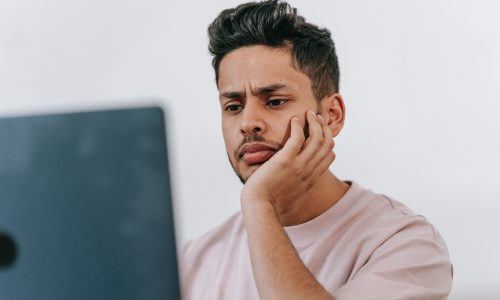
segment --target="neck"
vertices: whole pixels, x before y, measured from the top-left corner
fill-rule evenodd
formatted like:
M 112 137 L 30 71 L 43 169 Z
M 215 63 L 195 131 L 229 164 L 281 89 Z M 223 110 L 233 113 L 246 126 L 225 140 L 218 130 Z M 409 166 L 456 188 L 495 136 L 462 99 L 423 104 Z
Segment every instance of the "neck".
M 333 174 L 329 170 L 323 174 L 311 188 L 298 199 L 285 209 L 283 213 L 279 215 L 279 219 L 282 226 L 291 226 L 301 224 L 313 219 L 320 215 L 338 202 L 339 199 L 346 193 L 349 188 L 348 184 L 340 180 Z

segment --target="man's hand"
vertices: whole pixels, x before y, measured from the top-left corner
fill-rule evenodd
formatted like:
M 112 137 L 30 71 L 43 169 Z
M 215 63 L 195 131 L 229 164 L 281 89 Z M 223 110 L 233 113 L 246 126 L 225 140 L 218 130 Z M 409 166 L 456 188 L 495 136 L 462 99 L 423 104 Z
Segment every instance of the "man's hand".
M 277 217 L 293 205 L 303 205 L 301 196 L 312 187 L 319 177 L 324 174 L 336 156 L 332 153 L 333 141 L 330 129 L 323 118 L 308 110 L 306 114 L 310 136 L 306 140 L 299 119 L 295 117 L 291 119 L 291 132 L 290 137 L 282 149 L 256 170 L 247 181 L 242 191 L 241 202 L 244 222 L 248 238 L 249 249 L 253 272 L 259 295 L 261 299 L 333 299 L 331 295 L 327 292 L 308 270 L 302 261 Z
M 256 170 L 247 181 L 243 188 L 241 196 L 242 206 L 247 201 L 265 201 L 271 204 L 278 215 L 286 211 L 289 207 L 302 204 L 296 202 L 302 194 L 310 189 L 316 181 L 328 168 L 336 157 L 332 150 L 334 145 L 331 131 L 323 117 L 315 114 L 312 110 L 307 110 L 306 119 L 309 126 L 309 137 L 305 140 L 304 132 L 298 117 L 292 117 L 291 122 L 290 137 L 282 149 Z

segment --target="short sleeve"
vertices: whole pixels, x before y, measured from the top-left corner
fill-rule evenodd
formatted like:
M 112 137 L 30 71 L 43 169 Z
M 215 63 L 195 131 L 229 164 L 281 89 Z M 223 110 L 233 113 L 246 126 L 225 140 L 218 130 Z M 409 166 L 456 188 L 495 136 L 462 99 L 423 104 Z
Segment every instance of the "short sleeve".
M 445 243 L 439 234 L 425 219 L 421 218 L 421 222 L 414 222 L 396 232 L 375 249 L 366 262 L 350 280 L 332 295 L 338 300 L 357 300 L 361 299 L 372 300 L 389 300 L 393 299 L 404 300 L 431 300 L 446 299 L 451 289 L 452 277 L 452 267 Z

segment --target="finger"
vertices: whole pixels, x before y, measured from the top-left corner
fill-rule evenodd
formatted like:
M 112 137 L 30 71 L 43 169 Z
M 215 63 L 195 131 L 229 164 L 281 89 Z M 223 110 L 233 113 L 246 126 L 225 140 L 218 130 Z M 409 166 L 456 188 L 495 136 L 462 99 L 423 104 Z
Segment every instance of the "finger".
M 335 153 L 333 151 L 329 151 L 318 164 L 314 171 L 314 173 L 312 177 L 318 177 L 325 173 L 329 168 L 331 164 L 332 164 L 336 157 Z
M 304 177 L 313 182 L 314 182 L 329 169 L 330 166 L 336 157 L 334 152 L 329 150 L 326 154 L 321 156 L 316 162 L 308 164 L 311 168 L 307 170 L 307 174 L 304 174 Z
M 292 117 L 290 124 L 290 137 L 287 141 L 283 147 L 281 151 L 286 154 L 297 155 L 300 151 L 304 142 L 305 138 L 303 130 L 298 117 Z
M 327 149 L 331 150 L 334 146 L 334 142 L 331 128 L 328 125 L 327 121 L 320 115 L 318 115 L 318 119 L 319 119 L 322 126 L 322 130 L 324 139 L 324 145 L 325 145 Z
M 317 116 L 319 122 L 322 130 L 323 139 L 326 143 L 327 142 L 333 138 L 331 132 L 330 128 L 328 126 L 327 122 L 322 115 L 318 113 Z M 309 139 L 305 142 L 304 146 L 306 146 L 310 141 L 310 139 Z
M 333 140 L 328 140 L 330 141 L 325 141 L 324 144 L 319 151 L 318 151 L 316 156 L 309 161 L 310 165 L 314 167 L 318 166 L 324 162 L 326 160 L 328 160 L 328 158 L 333 152 L 334 143 Z
M 317 115 L 320 124 L 322 128 L 323 134 L 323 136 L 325 139 L 329 137 L 325 134 L 327 133 L 325 130 L 329 129 L 327 122 L 324 117 L 320 114 Z M 327 130 L 330 132 L 330 137 L 331 135 L 331 130 Z
M 311 164 L 313 165 L 318 164 L 325 159 L 325 157 L 329 155 L 329 152 L 333 152 L 333 148 L 335 145 L 335 141 L 333 140 L 332 131 L 323 117 L 319 116 L 318 117 L 318 118 L 322 124 L 321 128 L 322 126 L 324 140 L 323 144 L 318 151 L 317 155 L 312 159 L 311 160 Z
M 308 161 L 315 155 L 322 145 L 324 140 L 322 127 L 316 114 L 312 110 L 307 110 L 306 117 L 309 124 L 309 131 L 310 135 L 307 139 L 302 150 L 301 155 L 304 160 Z
M 333 148 L 333 138 L 331 130 L 331 128 L 329 127 L 327 122 L 322 115 L 318 114 L 317 117 L 321 127 L 324 143 L 322 144 L 326 146 L 326 148 Z
M 328 161 L 328 156 L 330 156 L 334 146 L 334 142 L 331 130 L 326 121 L 321 115 L 318 115 L 318 120 L 321 125 L 322 129 L 322 133 L 324 138 L 323 142 L 320 146 L 315 155 L 309 160 L 308 165 L 311 167 L 309 171 L 312 174 L 319 165 L 327 160 L 326 164 L 327 163 L 331 163 L 331 161 Z

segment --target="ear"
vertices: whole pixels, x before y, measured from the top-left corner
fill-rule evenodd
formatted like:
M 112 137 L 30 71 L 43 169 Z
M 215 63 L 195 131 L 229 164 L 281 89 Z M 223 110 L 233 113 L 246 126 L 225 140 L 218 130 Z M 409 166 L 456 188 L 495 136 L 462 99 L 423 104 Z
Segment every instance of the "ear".
M 340 132 L 343 127 L 345 118 L 345 107 L 344 102 L 342 97 L 339 93 L 335 93 L 324 97 L 319 104 L 321 108 L 321 114 L 327 121 L 329 127 L 330 127 L 333 137 L 336 137 Z

